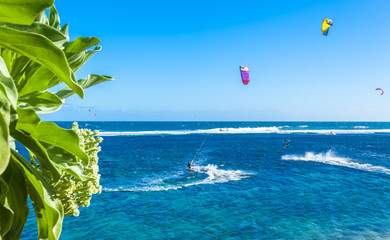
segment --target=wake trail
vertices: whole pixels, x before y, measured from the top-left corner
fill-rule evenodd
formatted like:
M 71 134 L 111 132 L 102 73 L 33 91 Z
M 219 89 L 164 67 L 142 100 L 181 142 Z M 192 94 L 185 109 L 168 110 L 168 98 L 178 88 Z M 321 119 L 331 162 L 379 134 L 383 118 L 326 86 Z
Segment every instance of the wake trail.
M 359 163 L 349 158 L 341 157 L 337 156 L 333 151 L 330 150 L 325 153 L 319 153 L 307 152 L 303 155 L 298 155 L 294 154 L 290 155 L 285 155 L 281 157 L 282 160 L 305 161 L 317 162 L 330 165 L 347 167 L 349 168 L 378 173 L 390 175 L 390 169 L 380 166 L 376 166 L 371 164 L 365 163 Z
M 159 179 L 159 181 L 150 182 L 147 186 L 136 187 L 134 186 L 122 186 L 114 188 L 107 188 L 103 187 L 103 192 L 131 192 L 154 191 L 161 191 L 174 190 L 191 186 L 204 184 L 208 184 L 225 183 L 231 181 L 238 181 L 244 178 L 246 178 L 254 174 L 238 170 L 228 170 L 220 169 L 215 165 L 210 164 L 206 166 L 197 166 L 193 167 L 191 171 L 200 174 L 199 176 L 195 176 L 184 178 L 179 179 L 173 184 L 165 183 L 174 180 L 174 178 Z M 189 180 L 191 182 L 186 182 Z M 204 177 L 200 176 L 204 175 Z

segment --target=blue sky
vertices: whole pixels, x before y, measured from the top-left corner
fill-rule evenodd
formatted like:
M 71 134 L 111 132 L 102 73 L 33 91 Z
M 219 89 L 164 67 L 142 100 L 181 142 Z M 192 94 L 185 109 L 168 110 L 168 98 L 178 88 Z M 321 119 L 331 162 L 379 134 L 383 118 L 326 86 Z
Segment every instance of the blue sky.
M 96 53 L 86 65 L 75 74 L 79 80 L 92 73 L 114 76 L 114 81 L 101 84 L 86 90 L 84 101 L 77 96 L 70 97 L 59 112 L 40 116 L 45 120 L 72 120 L 174 121 L 239 120 L 246 121 L 390 121 L 390 17 L 390 0 L 355 0 L 323 1 L 319 0 L 231 1 L 96 1 L 56 0 L 55 4 L 60 15 L 61 24 L 70 23 L 69 32 L 72 39 L 82 36 L 95 36 L 101 39 L 102 51 Z M 249 66 L 251 73 L 251 82 L 247 85 L 242 84 L 239 71 L 239 65 Z M 324 18 L 330 18 L 335 22 L 327 37 L 321 35 L 321 24 Z M 383 88 L 386 94 L 379 96 L 378 87 Z

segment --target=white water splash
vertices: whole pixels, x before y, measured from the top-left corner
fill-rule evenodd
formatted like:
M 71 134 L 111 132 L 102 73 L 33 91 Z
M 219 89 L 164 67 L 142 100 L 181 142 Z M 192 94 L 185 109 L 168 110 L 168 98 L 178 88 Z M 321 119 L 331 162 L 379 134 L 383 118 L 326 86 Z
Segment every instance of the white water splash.
M 210 164 L 205 167 L 193 167 L 194 171 L 202 173 L 206 173 L 208 176 L 207 178 L 201 181 L 197 182 L 193 184 L 188 184 L 184 186 L 186 186 L 202 184 L 207 184 L 222 183 L 232 181 L 237 181 L 247 177 L 252 174 L 239 170 L 226 170 L 220 169 L 215 165 L 210 165 Z
M 372 172 L 382 173 L 390 175 L 390 169 L 384 167 L 371 165 L 366 163 L 359 163 L 349 158 L 340 157 L 335 155 L 333 151 L 330 150 L 325 153 L 320 153 L 316 154 L 312 152 L 306 152 L 305 155 L 286 155 L 282 156 L 282 160 L 306 161 L 318 162 L 330 165 L 341 166 Z
M 206 175 L 206 177 L 197 179 L 189 183 L 185 183 L 185 181 L 179 182 L 175 184 L 161 184 L 166 181 L 170 178 L 165 179 L 161 179 L 157 181 L 150 182 L 148 186 L 142 187 L 127 187 L 107 188 L 103 188 L 103 192 L 129 192 L 152 191 L 164 191 L 174 189 L 178 189 L 195 185 L 206 184 L 224 183 L 231 181 L 237 181 L 250 176 L 252 173 L 245 172 L 240 170 L 226 170 L 220 169 L 215 165 L 210 164 L 206 166 L 193 167 L 191 171 Z

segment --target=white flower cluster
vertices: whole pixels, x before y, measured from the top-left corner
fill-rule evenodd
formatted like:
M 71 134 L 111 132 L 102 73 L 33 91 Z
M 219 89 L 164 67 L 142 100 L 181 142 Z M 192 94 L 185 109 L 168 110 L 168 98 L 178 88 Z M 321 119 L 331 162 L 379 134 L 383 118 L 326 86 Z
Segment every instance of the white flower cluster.
M 102 192 L 102 188 L 99 184 L 100 177 L 99 170 L 97 153 L 102 149 L 99 146 L 103 139 L 97 136 L 99 132 L 97 130 L 93 131 L 86 129 L 79 129 L 77 123 L 75 122 L 72 127 L 74 131 L 78 134 L 80 141 L 80 148 L 89 156 L 89 165 L 85 165 L 80 159 L 76 158 L 78 162 L 83 164 L 84 170 L 84 174 L 89 178 L 86 180 L 82 180 L 66 172 L 62 171 L 60 180 L 57 182 L 52 184 L 56 192 L 56 197 L 60 198 L 64 208 L 64 214 L 65 216 L 73 214 L 75 216 L 79 215 L 78 206 L 89 207 L 91 196 Z

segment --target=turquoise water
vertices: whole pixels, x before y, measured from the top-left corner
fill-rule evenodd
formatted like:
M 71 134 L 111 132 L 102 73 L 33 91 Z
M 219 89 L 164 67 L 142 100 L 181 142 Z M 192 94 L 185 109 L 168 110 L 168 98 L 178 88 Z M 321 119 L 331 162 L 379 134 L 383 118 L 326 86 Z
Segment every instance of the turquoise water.
M 104 139 L 99 161 L 103 194 L 93 196 L 90 207 L 80 208 L 80 217 L 67 216 L 64 221 L 61 239 L 386 239 L 390 237 L 390 123 L 358 122 L 354 123 L 324 122 L 81 122 L 80 126 L 100 130 Z M 32 210 L 21 239 L 37 239 L 34 215 Z M 70 128 L 71 122 L 59 122 L 60 126 Z M 194 170 L 188 170 L 187 162 L 193 160 Z M 290 146 L 282 146 L 285 139 L 290 139 Z

